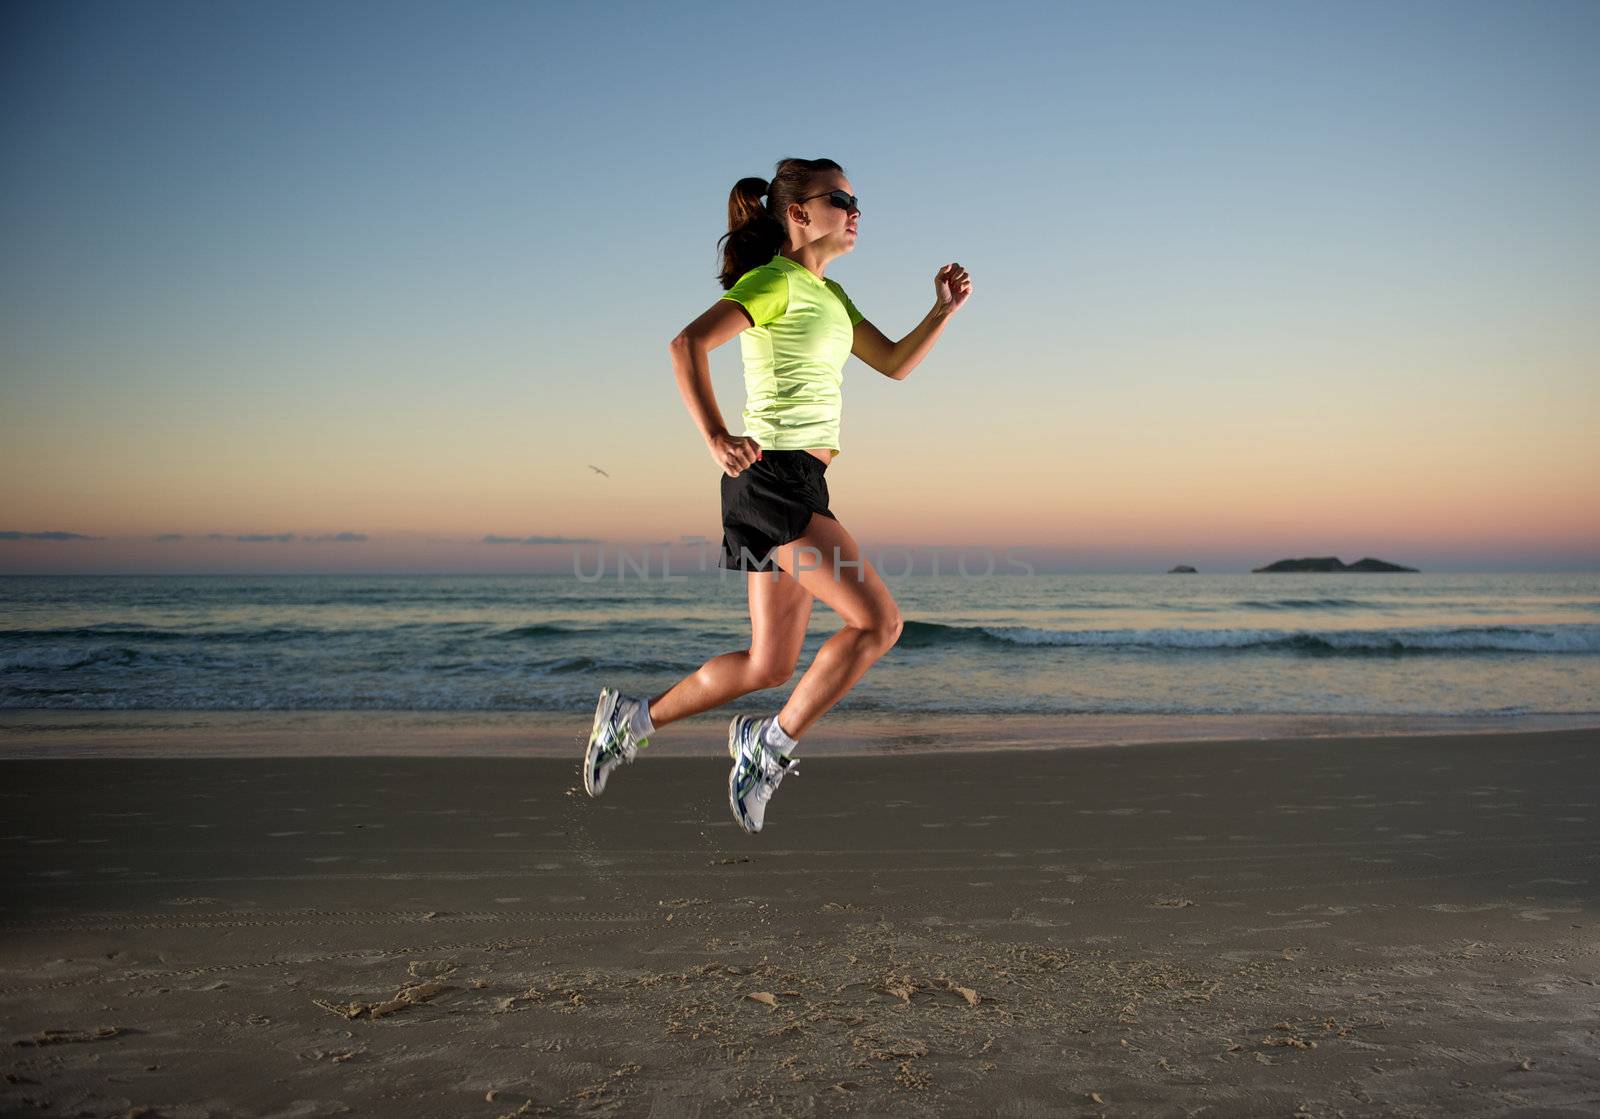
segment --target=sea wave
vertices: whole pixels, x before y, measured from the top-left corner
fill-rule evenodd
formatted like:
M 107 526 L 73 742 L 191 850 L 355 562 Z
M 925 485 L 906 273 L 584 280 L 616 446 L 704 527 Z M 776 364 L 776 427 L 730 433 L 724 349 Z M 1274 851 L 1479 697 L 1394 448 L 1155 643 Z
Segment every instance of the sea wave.
M 487 635 L 490 639 L 501 640 L 535 640 L 564 637 L 587 631 L 583 628 L 565 626 L 553 623 L 536 623 L 503 630 Z
M 1355 599 L 1334 597 L 1323 597 L 1319 598 L 1287 598 L 1263 600 L 1255 599 L 1238 600 L 1234 605 L 1240 608 L 1251 609 L 1283 610 L 1342 609 L 1360 607 L 1367 604 Z
M 103 623 L 86 626 L 0 629 L 0 649 L 36 646 L 43 643 L 71 644 L 76 642 L 111 641 L 132 644 L 190 644 L 197 648 L 224 644 L 254 644 L 335 639 L 381 639 L 387 637 L 403 637 L 408 641 L 415 640 L 416 631 L 439 632 L 448 637 L 463 630 L 483 629 L 485 624 L 477 622 L 425 622 L 372 626 L 321 626 L 281 623 L 242 627 L 203 625 L 187 627 L 159 627 L 138 623 Z
M 908 648 L 936 648 L 944 646 L 981 645 L 992 647 L 1066 646 L 1191 651 L 1249 650 L 1314 654 L 1479 653 L 1600 654 L 1600 625 L 1468 626 L 1356 629 L 1289 630 L 1268 628 L 1229 628 L 1065 629 L 1023 626 L 967 626 L 907 621 L 899 645 Z

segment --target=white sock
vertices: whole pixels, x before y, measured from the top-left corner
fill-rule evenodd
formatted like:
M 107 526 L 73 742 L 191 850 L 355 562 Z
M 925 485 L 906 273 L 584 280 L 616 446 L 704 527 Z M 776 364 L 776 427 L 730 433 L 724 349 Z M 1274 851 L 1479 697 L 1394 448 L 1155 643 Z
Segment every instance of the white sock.
M 630 721 L 633 734 L 636 740 L 642 740 L 648 738 L 655 730 L 649 714 L 649 700 L 645 698 L 639 698 L 636 702 L 632 710 Z
M 762 742 L 785 756 L 790 754 L 798 745 L 798 741 L 786 733 L 779 724 L 778 719 L 775 715 L 767 720 L 762 735 Z

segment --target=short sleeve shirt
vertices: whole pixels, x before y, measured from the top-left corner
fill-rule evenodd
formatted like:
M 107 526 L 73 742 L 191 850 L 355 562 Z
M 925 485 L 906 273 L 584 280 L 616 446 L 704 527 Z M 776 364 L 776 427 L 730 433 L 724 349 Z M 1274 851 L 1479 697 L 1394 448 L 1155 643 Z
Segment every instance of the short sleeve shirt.
M 740 334 L 746 390 L 745 433 L 762 447 L 777 450 L 828 448 L 838 455 L 842 397 L 842 369 L 853 348 L 853 328 L 863 317 L 837 282 L 820 278 L 798 262 L 779 254 L 766 264 L 746 272 L 722 297 L 740 303 L 754 323 Z

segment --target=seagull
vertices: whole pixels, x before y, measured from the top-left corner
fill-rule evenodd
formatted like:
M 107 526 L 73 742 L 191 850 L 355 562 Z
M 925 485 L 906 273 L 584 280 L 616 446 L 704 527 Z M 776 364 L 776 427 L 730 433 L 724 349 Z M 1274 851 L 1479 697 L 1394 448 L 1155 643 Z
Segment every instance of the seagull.
M 607 472 L 600 468 L 589 463 L 589 468 L 594 471 L 609 478 L 610 476 Z

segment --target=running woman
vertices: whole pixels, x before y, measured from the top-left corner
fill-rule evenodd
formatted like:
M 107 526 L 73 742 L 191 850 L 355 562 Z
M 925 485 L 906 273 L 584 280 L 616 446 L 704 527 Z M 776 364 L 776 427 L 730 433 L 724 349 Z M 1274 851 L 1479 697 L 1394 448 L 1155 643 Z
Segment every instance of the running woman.
M 850 181 L 834 160 L 780 160 L 771 181 L 744 177 L 732 188 L 719 280 L 726 293 L 669 344 L 679 391 L 720 470 L 723 538 L 719 568 L 745 571 L 752 636 L 749 649 L 721 654 L 656 698 L 632 697 L 602 687 L 584 762 L 585 791 L 599 797 L 616 766 L 633 760 L 655 729 L 750 693 L 786 684 L 796 669 L 814 599 L 820 597 L 846 624 L 822 646 L 785 705 L 772 716 L 734 716 L 729 728 L 729 805 L 734 818 L 747 833 L 761 831 L 768 802 L 784 776 L 797 770 L 793 754 L 800 740 L 898 640 L 903 624 L 897 604 L 853 537 L 830 510 L 825 472 L 839 450 L 842 367 L 852 353 L 883 376 L 903 381 L 929 353 L 948 320 L 971 295 L 971 279 L 958 263 L 945 264 L 934 274 L 936 300 L 920 324 L 896 343 L 861 315 L 838 283 L 823 276 L 830 262 L 855 248 L 860 212 Z M 730 434 L 714 399 L 708 353 L 737 335 L 741 340 L 746 395 L 743 436 Z

